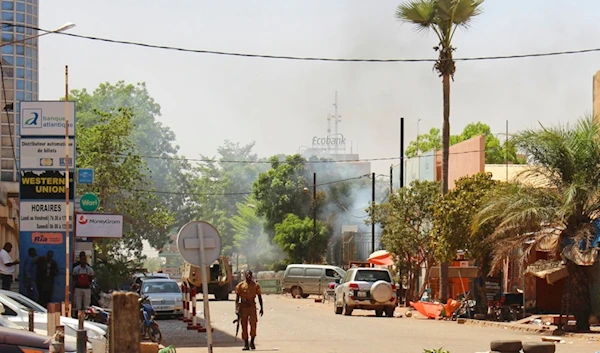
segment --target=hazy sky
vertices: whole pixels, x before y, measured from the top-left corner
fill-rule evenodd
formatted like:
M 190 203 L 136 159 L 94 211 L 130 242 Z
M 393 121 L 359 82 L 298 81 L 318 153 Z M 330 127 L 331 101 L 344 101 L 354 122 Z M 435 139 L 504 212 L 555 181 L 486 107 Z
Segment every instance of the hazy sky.
M 332 113 L 335 90 L 339 95 L 340 130 L 363 158 L 399 157 L 399 117 L 405 117 L 407 143 L 414 138 L 420 117 L 420 132 L 442 125 L 442 82 L 432 70 L 432 63 L 353 63 L 289 61 L 195 54 L 110 44 L 58 35 L 49 35 L 40 39 L 40 99 L 51 100 L 64 95 L 64 66 L 69 65 L 71 88 L 94 90 L 100 82 L 146 82 L 150 93 L 162 107 L 161 121 L 175 132 L 183 155 L 193 158 L 201 154 L 213 155 L 225 139 L 242 142 L 256 141 L 256 150 L 262 157 L 278 153 L 296 153 L 300 147 L 310 145 L 313 136 L 326 136 L 327 116 Z M 52 29 L 66 22 L 78 24 L 70 33 L 181 47 L 260 54 L 351 58 L 436 58 L 432 48 L 436 43 L 435 35 L 415 32 L 412 26 L 400 23 L 393 15 L 400 1 L 316 0 L 211 1 L 191 0 L 105 0 L 101 1 L 43 0 L 40 6 L 40 28 Z M 504 132 L 506 119 L 511 132 L 541 123 L 550 124 L 572 121 L 591 112 L 592 75 L 600 68 L 600 52 L 544 58 L 459 62 L 452 89 L 451 132 L 457 134 L 467 123 L 479 121 L 489 124 L 494 132 Z M 469 31 L 459 31 L 455 37 L 456 57 L 488 56 L 599 48 L 600 28 L 597 24 L 600 2 L 589 0 L 487 0 L 483 6 L 484 12 L 473 24 Z M 395 160 L 374 163 L 375 172 L 385 172 Z

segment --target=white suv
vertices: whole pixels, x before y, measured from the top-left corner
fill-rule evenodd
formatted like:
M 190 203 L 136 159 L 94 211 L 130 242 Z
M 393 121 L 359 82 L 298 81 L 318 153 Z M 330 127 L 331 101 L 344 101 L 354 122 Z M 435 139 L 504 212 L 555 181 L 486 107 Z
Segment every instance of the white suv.
M 351 268 L 341 281 L 340 285 L 335 288 L 334 309 L 336 314 L 351 315 L 354 309 L 371 310 L 375 310 L 377 316 L 382 316 L 384 312 L 389 317 L 393 317 L 394 312 L 396 305 L 396 287 L 392 280 L 391 272 L 384 268 Z

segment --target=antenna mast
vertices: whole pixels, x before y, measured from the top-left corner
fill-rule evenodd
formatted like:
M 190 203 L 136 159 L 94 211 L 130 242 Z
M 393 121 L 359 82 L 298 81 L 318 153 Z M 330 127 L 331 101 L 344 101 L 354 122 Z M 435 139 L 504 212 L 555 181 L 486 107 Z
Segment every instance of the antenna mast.
M 341 120 L 341 116 L 338 113 L 338 95 L 336 90 L 335 93 L 335 100 L 333 105 L 334 107 L 334 117 L 333 115 L 335 126 L 335 135 L 334 135 L 337 140 L 338 136 L 338 124 Z M 336 143 L 334 148 L 335 150 L 335 154 L 338 154 L 339 150 L 337 143 Z

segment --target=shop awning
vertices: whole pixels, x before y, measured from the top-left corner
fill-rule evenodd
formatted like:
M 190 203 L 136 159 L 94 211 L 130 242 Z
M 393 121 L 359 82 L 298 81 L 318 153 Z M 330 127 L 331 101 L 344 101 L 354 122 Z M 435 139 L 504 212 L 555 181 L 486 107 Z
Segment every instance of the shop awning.
M 539 278 L 546 279 L 547 283 L 552 284 L 559 280 L 568 277 L 568 272 L 566 266 L 563 265 L 561 261 L 555 260 L 547 260 L 541 259 L 528 266 L 525 272 L 526 274 L 530 274 Z
M 368 262 L 374 265 L 383 266 L 393 266 L 394 262 L 390 254 L 385 250 L 374 251 L 370 256 L 369 255 Z

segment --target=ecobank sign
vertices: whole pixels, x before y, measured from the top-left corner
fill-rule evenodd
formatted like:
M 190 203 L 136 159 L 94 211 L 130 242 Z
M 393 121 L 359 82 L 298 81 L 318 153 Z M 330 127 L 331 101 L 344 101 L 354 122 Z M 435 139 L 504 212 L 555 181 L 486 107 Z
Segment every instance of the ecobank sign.
M 321 148 L 338 147 L 345 147 L 345 137 L 341 134 L 334 135 L 325 137 L 319 137 L 315 136 L 312 140 L 312 144 L 313 148 Z
M 75 102 L 45 101 L 38 101 L 34 102 L 20 102 L 20 136 L 64 136 L 66 127 L 66 115 L 68 110 L 69 136 L 75 136 Z

